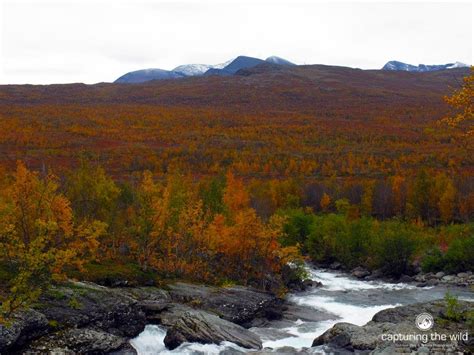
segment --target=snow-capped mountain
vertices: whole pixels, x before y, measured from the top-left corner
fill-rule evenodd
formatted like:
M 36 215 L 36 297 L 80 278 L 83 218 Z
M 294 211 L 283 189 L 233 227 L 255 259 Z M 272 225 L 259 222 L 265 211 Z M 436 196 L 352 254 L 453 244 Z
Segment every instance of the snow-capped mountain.
M 241 69 L 251 68 L 260 64 L 269 63 L 276 65 L 280 65 L 289 66 L 294 64 L 282 58 L 274 56 L 269 57 L 265 60 L 257 58 L 245 56 L 239 56 L 226 62 L 214 65 L 204 64 L 187 64 L 178 66 L 172 70 L 154 69 L 147 69 L 130 72 L 118 78 L 115 82 L 118 83 L 138 83 L 152 80 L 173 79 L 196 76 L 207 75 L 225 75 L 223 76 L 233 75 Z
M 212 68 L 207 71 L 204 75 L 220 75 L 226 76 L 235 74 L 238 70 L 253 67 L 260 64 L 265 63 L 265 61 L 261 59 L 252 57 L 244 56 L 239 56 L 233 60 L 227 65 L 220 69 L 218 68 Z
M 277 56 L 271 56 L 265 59 L 265 61 L 269 63 L 274 64 L 288 66 L 292 66 L 297 65 L 287 60 Z
M 420 64 L 417 66 L 397 61 L 389 61 L 383 66 L 382 70 L 393 71 L 401 71 L 420 72 L 424 72 L 441 70 L 468 67 L 466 64 L 459 62 L 445 64 L 439 65 L 430 65 Z
M 219 69 L 221 69 L 225 67 L 233 61 L 233 59 L 230 60 L 226 62 L 214 65 L 202 64 L 189 64 L 181 65 L 177 67 L 172 70 L 174 72 L 179 73 L 185 76 L 197 76 L 202 75 L 207 71 L 212 68 Z

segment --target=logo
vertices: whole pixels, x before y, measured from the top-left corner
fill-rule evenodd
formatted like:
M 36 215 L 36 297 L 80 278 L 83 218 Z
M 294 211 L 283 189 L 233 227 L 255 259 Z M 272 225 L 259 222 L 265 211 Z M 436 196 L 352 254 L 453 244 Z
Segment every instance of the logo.
M 434 319 L 432 315 L 428 313 L 420 313 L 416 318 L 415 323 L 418 329 L 422 330 L 423 331 L 427 331 L 431 329 L 434 325 Z

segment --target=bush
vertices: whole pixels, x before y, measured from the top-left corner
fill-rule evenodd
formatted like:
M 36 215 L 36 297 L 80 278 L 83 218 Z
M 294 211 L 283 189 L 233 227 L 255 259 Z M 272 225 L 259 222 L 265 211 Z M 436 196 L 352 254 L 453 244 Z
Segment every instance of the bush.
M 384 273 L 397 277 L 408 272 L 410 262 L 411 262 L 417 248 L 416 229 L 412 226 L 398 221 L 382 222 L 377 238 L 375 251 L 377 260 L 376 264 L 378 268 L 382 269 Z
M 347 239 L 347 235 L 349 231 L 346 219 L 344 216 L 333 214 L 315 217 L 313 228 L 307 239 L 305 246 L 311 258 L 317 262 L 328 263 L 335 261 L 340 261 L 342 255 L 345 247 L 342 241 Z
M 304 247 L 305 242 L 307 238 L 313 229 L 314 219 L 315 216 L 300 209 L 296 209 L 292 210 L 283 211 L 282 214 L 287 218 L 285 224 L 283 228 L 283 233 L 280 239 L 281 246 L 292 246 L 299 245 Z
M 426 253 L 422 261 L 422 269 L 426 272 L 431 272 L 444 271 L 448 273 L 456 273 L 474 269 L 474 235 L 469 236 L 462 236 L 452 240 L 447 251 L 443 254 L 439 248 L 432 249 Z
M 446 313 L 445 315 L 446 319 L 456 322 L 460 322 L 463 317 L 458 300 L 456 297 L 447 292 L 445 295 L 446 309 Z
M 444 256 L 440 249 L 439 248 L 435 248 L 429 250 L 424 257 L 421 263 L 422 270 L 425 272 L 437 272 L 443 270 L 445 266 L 445 261 Z
M 470 236 L 456 239 L 452 241 L 446 253 L 444 258 L 445 262 L 444 270 L 449 273 L 455 273 L 474 269 L 474 235 Z

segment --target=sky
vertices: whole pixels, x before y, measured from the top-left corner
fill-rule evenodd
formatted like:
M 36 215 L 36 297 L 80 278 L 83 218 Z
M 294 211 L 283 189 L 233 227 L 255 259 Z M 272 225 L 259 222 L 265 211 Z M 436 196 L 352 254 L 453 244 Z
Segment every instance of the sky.
M 434 2 L 330 1 L 246 1 L 232 2 L 208 0 L 165 1 L 155 0 L 84 0 L 78 1 L 0 0 L 0 84 L 40 84 L 82 82 L 87 83 L 110 82 L 127 72 L 147 68 L 172 69 L 181 64 L 195 63 L 218 64 L 240 55 L 256 56 L 263 59 L 274 54 L 299 64 L 323 64 L 356 67 L 364 69 L 380 69 L 388 60 L 397 60 L 413 64 L 439 64 L 459 61 L 472 65 L 473 51 L 473 2 Z

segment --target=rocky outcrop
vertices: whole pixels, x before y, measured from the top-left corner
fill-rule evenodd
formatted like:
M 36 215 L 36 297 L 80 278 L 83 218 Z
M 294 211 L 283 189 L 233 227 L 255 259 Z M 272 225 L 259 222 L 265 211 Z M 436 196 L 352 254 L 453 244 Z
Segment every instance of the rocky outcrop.
M 211 343 L 218 344 L 224 341 L 232 342 L 242 347 L 252 349 L 261 349 L 262 344 L 258 336 L 242 327 L 238 325 L 220 318 L 215 315 L 202 311 L 193 310 L 185 312 L 167 332 L 164 342 L 168 349 L 174 349 L 185 342 L 196 342 L 204 344 L 209 344 Z
M 104 287 L 89 283 L 71 282 L 65 285 L 53 287 L 40 298 L 33 308 L 15 315 L 10 325 L 0 324 L 0 354 L 7 353 L 26 348 L 39 339 L 35 346 L 46 348 L 61 348 L 65 344 L 71 344 L 70 350 L 76 343 L 78 348 L 97 348 L 100 353 L 104 349 L 117 349 L 121 347 L 126 339 L 136 336 L 143 330 L 147 321 L 144 313 L 141 309 L 137 300 L 118 290 Z
M 461 272 L 457 274 L 447 275 L 443 272 L 431 273 L 419 273 L 413 277 L 413 281 L 417 282 L 418 287 L 433 286 L 440 284 L 451 285 L 463 287 L 468 287 L 474 285 L 474 274 L 470 271 L 465 272 Z
M 123 352 L 126 348 L 128 354 L 137 354 L 134 350 L 128 346 L 128 339 L 99 330 L 84 328 L 79 329 L 75 328 L 71 328 L 66 330 L 43 337 L 32 343 L 26 348 L 25 352 L 44 353 L 54 350 L 55 353 L 68 354 L 78 354 L 91 353 L 100 354 L 114 352 Z
M 5 325 L 0 324 L 0 354 L 2 354 L 8 350 L 14 348 L 20 348 L 34 339 L 47 334 L 50 328 L 48 320 L 44 315 L 34 310 L 27 310 L 15 315 L 11 321 L 11 324 Z
M 337 350 L 356 351 L 372 351 L 388 353 L 428 349 L 428 351 L 439 351 L 443 353 L 447 351 L 464 351 L 471 346 L 472 338 L 456 341 L 449 341 L 449 334 L 457 334 L 467 331 L 466 318 L 467 312 L 472 309 L 473 303 L 460 300 L 457 309 L 460 319 L 454 322 L 448 315 L 447 306 L 444 300 L 434 301 L 387 309 L 377 313 L 370 322 L 363 326 L 359 326 L 348 323 L 338 323 L 314 340 L 313 346 L 325 345 Z M 428 332 L 420 331 L 415 324 L 415 319 L 417 315 L 424 312 L 429 313 L 434 317 L 434 327 Z M 432 341 L 429 337 L 432 332 L 448 335 L 448 340 L 444 342 L 440 340 Z M 389 335 L 408 335 L 407 338 L 394 341 Z M 423 336 L 428 337 L 428 343 L 423 343 Z
M 274 319 L 281 318 L 283 309 L 283 301 L 271 294 L 253 289 L 239 286 L 220 288 L 207 286 L 178 283 L 170 286 L 169 293 L 173 302 L 186 304 L 194 308 L 197 308 L 211 312 L 228 321 L 247 327 L 251 326 L 252 321 L 257 318 Z
M 16 314 L 10 325 L 0 325 L 0 354 L 27 350 L 39 353 L 54 349 L 64 353 L 101 353 L 134 354 L 134 349 L 130 347 L 128 340 L 138 335 L 144 328 L 146 324 L 159 324 L 170 330 L 168 341 L 175 346 L 183 341 L 195 341 L 203 343 L 218 343 L 224 340 L 231 341 L 248 348 L 259 349 L 261 345 L 259 338 L 245 329 L 258 320 L 265 321 L 280 318 L 284 309 L 282 300 L 269 293 L 238 286 L 225 288 L 179 283 L 170 286 L 165 290 L 154 287 L 118 288 L 109 288 L 90 283 L 70 282 L 61 286 L 55 286 L 43 295 L 33 309 Z

